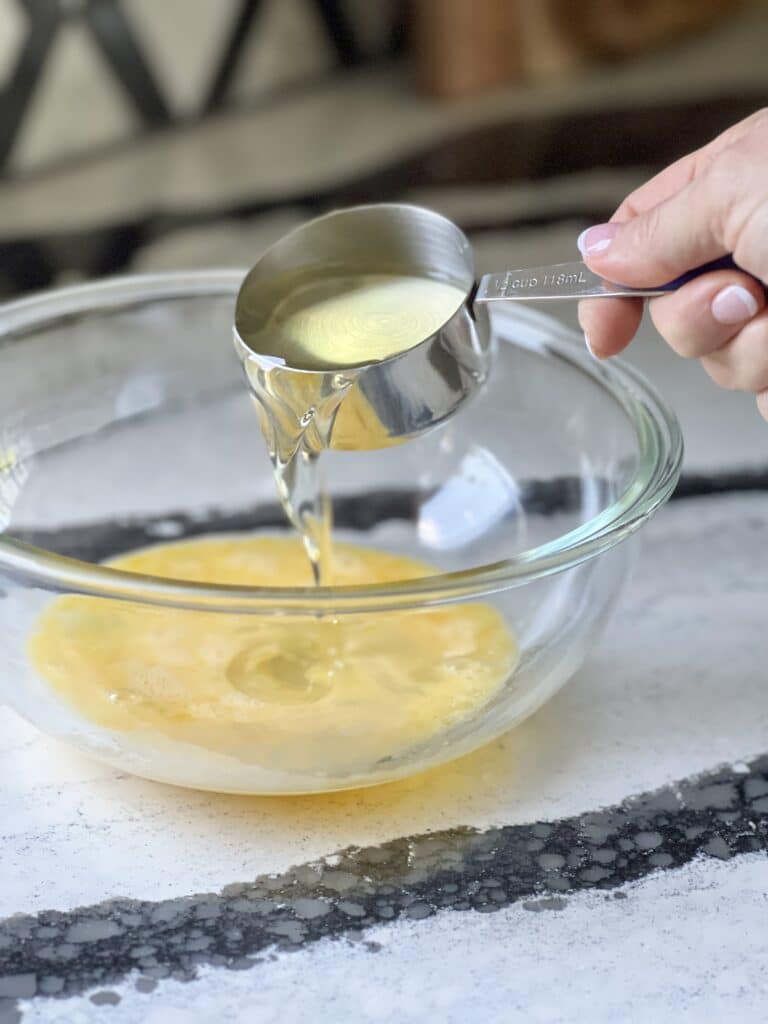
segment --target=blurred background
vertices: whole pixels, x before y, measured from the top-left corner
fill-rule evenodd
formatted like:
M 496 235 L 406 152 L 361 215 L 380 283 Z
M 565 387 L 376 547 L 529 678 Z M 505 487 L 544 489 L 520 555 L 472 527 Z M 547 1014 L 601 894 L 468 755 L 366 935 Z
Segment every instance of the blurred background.
M 265 246 L 301 220 L 338 205 L 400 198 L 432 206 L 457 220 L 473 239 L 480 272 L 573 259 L 577 232 L 608 217 L 624 195 L 660 167 L 768 102 L 768 0 L 380 0 L 0 0 L 0 299 L 107 274 L 193 267 L 250 265 Z M 744 445 L 764 462 L 765 435 L 748 396 L 713 394 L 712 386 L 648 337 L 646 345 L 633 346 L 630 356 L 664 387 L 690 431 L 689 460 L 703 465 L 722 441 L 722 426 L 739 427 Z M 554 312 L 574 324 L 575 307 L 567 303 Z
M 576 234 L 584 225 L 605 219 L 624 194 L 654 170 L 768 101 L 768 0 L 492 0 L 0 0 L 0 295 L 4 298 L 59 283 L 128 271 L 252 263 L 263 246 L 301 219 L 343 203 L 404 198 L 432 206 L 456 219 L 474 238 L 481 271 L 572 258 Z

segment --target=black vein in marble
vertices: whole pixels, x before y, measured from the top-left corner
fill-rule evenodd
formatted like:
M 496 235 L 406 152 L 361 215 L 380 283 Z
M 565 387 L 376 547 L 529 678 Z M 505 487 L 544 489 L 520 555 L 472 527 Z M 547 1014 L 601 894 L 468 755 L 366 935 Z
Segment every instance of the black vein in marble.
M 768 490 L 768 467 L 758 467 L 751 469 L 740 469 L 703 474 L 683 473 L 672 497 L 676 499 L 703 497 L 734 492 L 743 493 Z
M 14 527 L 8 532 L 14 538 L 64 556 L 91 562 L 100 562 L 165 539 L 191 538 L 212 533 L 233 533 L 257 530 L 281 530 L 287 527 L 284 514 L 278 503 L 265 503 L 258 506 L 227 510 L 211 508 L 203 514 L 191 515 L 176 510 L 159 515 L 130 517 L 42 529 Z M 388 489 L 338 498 L 334 504 L 334 519 L 337 527 L 357 531 L 367 531 L 385 522 L 394 520 L 413 521 L 418 518 L 419 508 L 430 495 L 406 489 Z M 519 499 L 529 514 L 548 515 L 578 511 L 583 501 L 582 483 L 578 477 L 565 477 L 543 480 L 518 480 Z M 687 473 L 681 477 L 672 499 L 704 497 L 723 493 L 768 491 L 768 468 L 696 475 Z M 614 499 L 609 482 L 598 482 L 607 502 Z
M 51 529 L 29 529 L 19 526 L 9 531 L 14 538 L 64 556 L 91 562 L 99 562 L 165 539 L 190 539 L 201 535 L 287 529 L 288 524 L 280 504 L 267 502 L 256 506 L 225 510 L 213 508 L 195 516 L 179 511 L 55 527 Z M 365 532 L 383 523 L 395 520 L 414 521 L 418 519 L 420 507 L 431 494 L 407 489 L 383 489 L 359 495 L 341 496 L 334 501 L 334 524 L 337 528 Z M 521 500 L 528 512 L 546 515 L 579 509 L 583 498 L 581 480 L 575 476 L 556 479 L 520 481 L 518 485 Z M 609 494 L 609 485 L 605 482 L 604 488 Z
M 201 964 L 244 970 L 278 950 L 296 950 L 325 937 L 365 940 L 365 928 L 401 919 L 424 920 L 439 911 L 491 913 L 516 902 L 531 912 L 562 911 L 570 895 L 588 890 L 604 890 L 607 898 L 624 898 L 623 886 L 656 872 L 678 868 L 701 856 L 724 859 L 768 849 L 768 754 L 747 765 L 725 768 L 628 800 L 615 807 L 557 821 L 503 827 L 481 832 L 469 827 L 411 836 L 368 848 L 356 848 L 276 874 L 235 883 L 218 892 L 160 901 L 116 899 L 66 912 L 52 910 L 0 921 L 0 1022 L 12 1021 L 17 998 L 64 997 L 96 989 L 91 998 L 104 1006 L 115 1001 L 108 988 L 134 973 L 139 991 L 150 991 L 158 979 L 192 980 Z

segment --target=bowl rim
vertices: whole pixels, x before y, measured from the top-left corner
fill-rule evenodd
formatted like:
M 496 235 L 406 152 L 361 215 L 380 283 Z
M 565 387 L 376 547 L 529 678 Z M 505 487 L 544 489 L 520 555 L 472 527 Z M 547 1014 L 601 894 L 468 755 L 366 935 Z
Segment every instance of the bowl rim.
M 588 376 L 620 404 L 636 433 L 639 457 L 636 475 L 622 494 L 597 515 L 555 539 L 503 560 L 473 568 L 393 583 L 337 587 L 280 588 L 276 587 L 245 588 L 222 584 L 203 585 L 128 572 L 103 564 L 94 564 L 59 555 L 0 533 L 0 571 L 18 581 L 39 588 L 200 611 L 263 615 L 351 613 L 418 608 L 488 595 L 558 573 L 591 559 L 628 537 L 669 498 L 679 478 L 683 453 L 682 435 L 675 415 L 643 375 L 619 359 L 601 364 L 588 353 L 579 335 L 546 314 L 520 304 L 511 303 L 493 317 L 525 327 L 525 339 L 518 332 L 512 344 L 555 357 Z M 121 276 L 41 293 L 0 306 L 0 341 L 19 331 L 19 342 L 34 328 L 67 317 L 156 301 L 206 295 L 232 295 L 233 304 L 246 269 L 237 268 Z

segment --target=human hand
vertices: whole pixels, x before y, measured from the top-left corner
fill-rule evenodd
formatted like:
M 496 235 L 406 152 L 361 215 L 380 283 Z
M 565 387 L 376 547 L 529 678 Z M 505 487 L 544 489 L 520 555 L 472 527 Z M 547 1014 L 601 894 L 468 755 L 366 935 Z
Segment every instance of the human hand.
M 653 325 L 680 356 L 697 359 L 719 386 L 756 393 L 759 412 L 768 420 L 768 313 L 764 285 L 768 285 L 768 107 L 737 124 L 699 150 L 669 166 L 626 198 L 608 223 L 589 228 L 577 240 L 587 266 L 604 278 L 633 287 L 654 287 L 721 256 L 732 254 L 740 270 L 714 270 L 649 303 Z M 599 359 L 615 355 L 627 347 L 639 326 L 643 305 L 642 299 L 599 299 L 580 302 L 579 319 L 590 349 Z

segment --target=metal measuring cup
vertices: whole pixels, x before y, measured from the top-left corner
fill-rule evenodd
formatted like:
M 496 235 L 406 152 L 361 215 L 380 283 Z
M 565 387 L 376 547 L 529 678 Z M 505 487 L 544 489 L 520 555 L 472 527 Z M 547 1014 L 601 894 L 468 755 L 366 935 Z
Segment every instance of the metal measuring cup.
M 664 294 L 711 270 L 736 267 L 730 255 L 694 269 L 674 281 L 651 288 L 632 288 L 601 279 L 581 262 L 492 273 L 476 281 L 471 245 L 462 231 L 448 219 L 432 211 L 408 204 L 380 204 L 354 207 L 334 212 L 304 224 L 273 245 L 246 276 L 236 301 L 235 344 L 257 398 L 269 389 L 284 407 L 297 389 L 294 375 L 315 373 L 279 364 L 258 351 L 259 335 L 279 301 L 305 276 L 309 281 L 319 269 L 341 275 L 375 273 L 421 276 L 451 283 L 463 291 L 464 299 L 450 318 L 432 335 L 395 357 L 328 376 L 327 387 L 314 389 L 331 393 L 337 384 L 345 401 L 329 405 L 336 420 L 314 448 L 369 449 L 386 447 L 415 436 L 444 420 L 480 388 L 491 367 L 493 344 L 486 304 L 493 301 L 604 298 L 617 296 L 648 297 Z M 291 387 L 282 389 L 280 375 L 291 375 Z
M 363 450 L 388 447 L 413 437 L 443 421 L 480 388 L 489 371 L 493 346 L 488 315 L 483 306 L 473 309 L 465 300 L 436 332 L 395 357 L 334 372 L 297 369 L 258 351 L 259 338 L 278 303 L 304 280 L 309 281 L 319 272 L 336 275 L 397 274 L 438 279 L 453 284 L 468 297 L 475 284 L 474 260 L 469 240 L 452 221 L 427 209 L 405 204 L 381 204 L 348 208 L 316 218 L 292 231 L 269 248 L 245 277 L 236 301 L 234 341 L 255 397 L 262 402 L 265 388 L 283 404 L 294 394 L 339 387 L 344 393 L 344 401 L 338 403 L 332 428 L 314 447 Z M 303 374 L 307 381 L 298 381 L 296 374 Z M 287 389 L 285 375 L 292 375 Z

